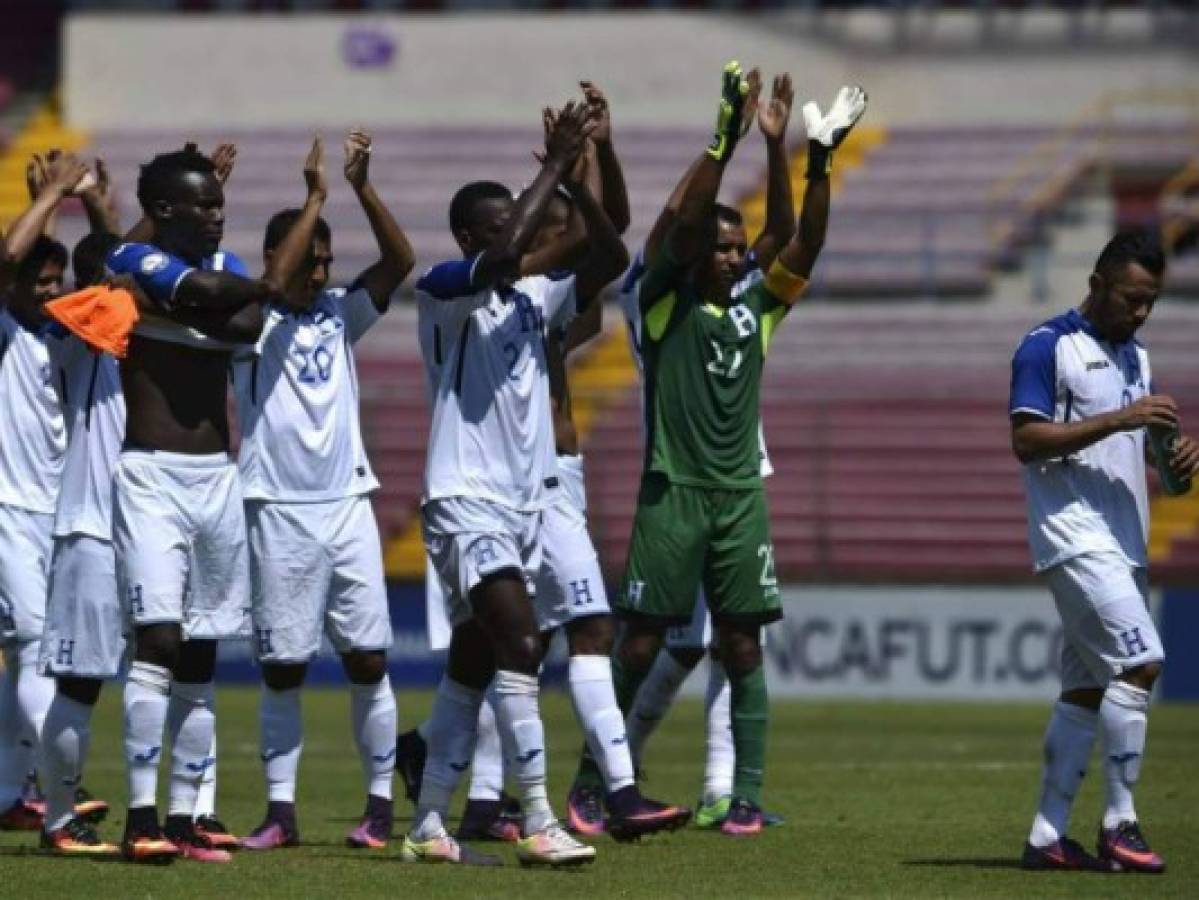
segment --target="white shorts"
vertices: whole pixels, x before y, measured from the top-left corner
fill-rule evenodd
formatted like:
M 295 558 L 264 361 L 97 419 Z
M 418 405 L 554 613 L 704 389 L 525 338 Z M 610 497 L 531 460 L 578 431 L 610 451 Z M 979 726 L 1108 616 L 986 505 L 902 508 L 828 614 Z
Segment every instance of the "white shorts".
M 0 642 L 40 640 L 44 623 L 50 561 L 52 557 L 54 516 L 0 503 Z
M 128 628 L 117 587 L 115 553 L 111 542 L 82 534 L 73 534 L 55 539 L 49 586 L 45 628 L 41 644 L 39 667 L 43 675 L 96 679 L 113 679 L 120 673 L 126 650 Z
M 253 591 L 252 618 L 257 659 L 264 662 L 297 663 L 309 661 L 320 650 L 322 631 L 337 652 L 387 650 L 393 639 L 384 578 L 381 546 L 376 521 L 368 497 L 356 496 L 334 501 L 313 503 L 251 502 L 246 503 Z
M 536 580 L 535 609 L 539 628 L 544 632 L 552 631 L 577 618 L 611 614 L 597 554 L 587 528 L 585 487 L 582 461 L 579 456 L 558 456 L 558 465 L 562 489 L 556 503 L 545 510 L 542 523 L 541 540 L 543 553 L 542 564 Z
M 534 580 L 541 567 L 540 529 L 543 516 L 542 511 L 524 512 L 485 500 L 466 497 L 454 497 L 427 502 L 422 508 L 422 523 L 426 552 L 444 588 L 446 613 L 451 625 L 455 627 L 474 617 L 468 593 L 486 577 L 505 569 L 513 569 L 521 573 L 531 596 L 535 588 Z
M 448 604 L 446 588 L 431 559 L 426 551 L 426 566 L 425 585 L 427 633 L 430 649 L 436 651 L 448 649 L 452 635 L 452 627 L 447 610 Z
M 238 470 L 226 454 L 192 455 L 152 451 L 123 451 L 114 474 L 114 537 L 119 591 L 130 619 L 135 626 L 165 623 L 181 623 L 185 639 L 249 638 L 250 599 L 248 547 Z
M 1044 571 L 1063 624 L 1062 673 L 1062 690 L 1106 687 L 1110 680 L 1128 669 L 1164 659 L 1163 647 L 1148 607 L 1148 582 L 1146 569 L 1130 566 L 1121 554 L 1114 553 L 1085 553 Z

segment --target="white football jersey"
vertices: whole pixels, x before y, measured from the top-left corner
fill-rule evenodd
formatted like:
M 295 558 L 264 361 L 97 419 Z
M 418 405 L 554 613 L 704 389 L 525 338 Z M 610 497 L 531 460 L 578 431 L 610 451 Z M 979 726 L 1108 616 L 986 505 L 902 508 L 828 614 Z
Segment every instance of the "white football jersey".
M 1036 570 L 1043 571 L 1082 553 L 1111 551 L 1122 554 L 1131 566 L 1146 567 L 1149 518 L 1144 429 L 1116 433 L 1064 458 L 1031 462 L 1023 466 L 1029 519 L 1029 538 Z M 1013 357 L 1009 415 L 1030 415 L 1051 422 L 1072 422 L 1117 410 L 1152 392 L 1148 352 L 1134 340 L 1115 345 L 1103 339 L 1079 312 L 1073 309 L 1042 324 L 1025 337 Z
M 537 510 L 549 504 L 559 490 L 544 342 L 545 331 L 574 315 L 575 277 L 557 280 L 541 276 L 522 278 L 511 287 L 478 289 L 472 285 L 473 259 L 438 264 L 419 280 L 416 286 L 424 360 L 431 387 L 432 418 L 426 468 L 423 501 L 455 497 L 478 497 L 518 510 Z
M 58 324 L 47 324 L 34 332 L 23 327 L 6 309 L 0 309 L 0 503 L 44 514 L 54 514 L 66 448 L 66 432 L 58 388 L 51 364 L 49 346 L 65 339 L 69 333 Z
M 370 493 L 380 487 L 368 461 L 361 434 L 358 383 L 352 347 L 380 317 L 367 289 L 358 286 L 350 291 L 339 288 L 324 291 L 307 312 L 276 306 L 268 307 L 260 340 L 252 353 L 235 358 L 233 381 L 243 436 L 238 461 L 246 500 L 306 502 L 340 499 Z
M 82 534 L 106 541 L 112 540 L 112 489 L 114 472 L 125 434 L 126 412 L 117 359 L 109 355 L 92 351 L 76 336 L 72 335 L 51 348 L 51 360 L 60 389 L 68 439 L 54 526 L 55 537 Z
M 641 279 L 647 269 L 640 251 L 626 272 L 618 292 L 618 300 L 625 322 L 630 351 L 638 370 L 639 376 L 644 383 L 644 373 L 642 351 L 642 317 L 638 297 Z M 737 296 L 765 277 L 751 255 L 745 275 L 733 286 L 732 295 Z M 767 452 L 763 426 L 759 420 L 760 476 L 765 477 L 772 475 L 774 471 Z M 641 398 L 644 403 L 644 393 Z

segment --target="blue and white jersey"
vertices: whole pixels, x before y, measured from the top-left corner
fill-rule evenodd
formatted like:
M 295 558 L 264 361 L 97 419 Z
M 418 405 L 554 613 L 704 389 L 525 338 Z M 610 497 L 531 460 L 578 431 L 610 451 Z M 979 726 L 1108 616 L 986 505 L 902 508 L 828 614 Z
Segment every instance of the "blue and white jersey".
M 1029 538 L 1036 571 L 1042 571 L 1082 553 L 1112 551 L 1122 554 L 1131 566 L 1146 567 L 1149 518 L 1144 429 L 1116 433 L 1064 458 L 1031 462 L 1023 466 L 1029 518 Z M 1040 325 L 1026 335 L 1013 357 L 1009 416 L 1026 415 L 1057 423 L 1079 421 L 1126 407 L 1152 391 L 1148 353 L 1134 339 L 1118 345 L 1104 340 L 1078 311 L 1072 310 Z
M 483 499 L 517 510 L 540 510 L 551 503 L 559 490 L 544 342 L 545 329 L 557 327 L 575 312 L 575 278 L 525 277 L 508 287 L 476 287 L 473 282 L 475 258 L 436 265 L 417 282 L 418 325 L 430 394 L 432 417 L 425 475 L 423 502 L 459 496 Z
M 644 384 L 644 375 L 642 351 L 642 316 L 639 303 L 639 287 L 647 268 L 644 262 L 643 251 L 639 251 L 623 277 L 617 297 L 625 322 L 630 351 L 636 365 L 640 379 Z M 763 279 L 764 275 L 751 251 L 747 259 L 745 273 L 734 285 L 731 293 L 734 298 Z M 767 452 L 763 426 L 759 421 L 759 439 L 760 473 L 761 477 L 770 477 L 774 471 Z
M 114 473 L 125 434 L 126 412 L 117 360 L 110 355 L 93 351 L 72 333 L 66 339 L 51 346 L 51 359 L 60 391 L 67 432 L 67 446 L 55 516 L 54 535 L 58 538 L 80 533 L 106 542 L 112 539 L 112 489 Z
M 318 502 L 358 496 L 374 491 L 380 486 L 369 464 L 361 434 L 358 383 L 352 347 L 380 317 L 368 291 L 357 284 L 349 290 L 338 288 L 324 291 L 307 311 L 272 305 L 266 311 L 263 331 L 253 352 L 234 357 L 233 382 L 242 434 L 239 462 L 243 494 L 247 500 Z
M 58 387 L 50 356 L 52 346 L 66 339 L 69 333 L 59 324 L 46 324 L 33 331 L 24 327 L 6 309 L 0 309 L 0 503 L 43 514 L 54 514 L 66 449 L 66 431 Z
M 234 254 L 221 251 L 203 259 L 198 268 L 150 244 L 142 243 L 124 243 L 111 250 L 106 262 L 110 274 L 126 274 L 132 276 L 150 299 L 164 309 L 171 309 L 178 288 L 187 276 L 198 269 L 205 271 L 223 271 L 249 278 L 248 271 L 241 259 Z M 134 334 L 156 340 L 184 345 L 196 348 L 227 352 L 241 346 L 212 338 L 197 329 L 174 322 L 151 311 L 142 311 L 140 319 L 134 327 Z

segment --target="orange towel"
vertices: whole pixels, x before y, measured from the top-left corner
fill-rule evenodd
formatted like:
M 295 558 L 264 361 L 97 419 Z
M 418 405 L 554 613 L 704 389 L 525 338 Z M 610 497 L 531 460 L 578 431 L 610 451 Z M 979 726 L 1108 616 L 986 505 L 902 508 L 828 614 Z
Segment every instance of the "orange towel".
M 95 286 L 47 302 L 44 307 L 47 313 L 79 337 L 92 349 L 122 358 L 126 355 L 130 333 L 139 319 L 139 314 L 133 294 L 126 290 Z

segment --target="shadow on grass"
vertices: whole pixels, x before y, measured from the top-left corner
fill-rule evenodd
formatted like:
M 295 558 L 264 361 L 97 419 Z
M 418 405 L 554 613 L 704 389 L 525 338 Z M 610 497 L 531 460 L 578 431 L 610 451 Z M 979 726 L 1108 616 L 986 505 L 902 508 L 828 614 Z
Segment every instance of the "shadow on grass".
M 57 853 L 34 846 L 19 846 L 17 847 L 0 847 L 0 859 L 27 859 L 33 861 L 42 860 L 59 864 L 63 862 L 98 863 L 124 862 L 124 858 L 120 854 L 102 855 L 68 854 Z
M 1018 859 L 1008 858 L 962 857 L 960 858 L 919 859 L 904 860 L 902 864 L 906 866 L 955 868 L 1000 869 L 1021 869 L 1021 864 Z

